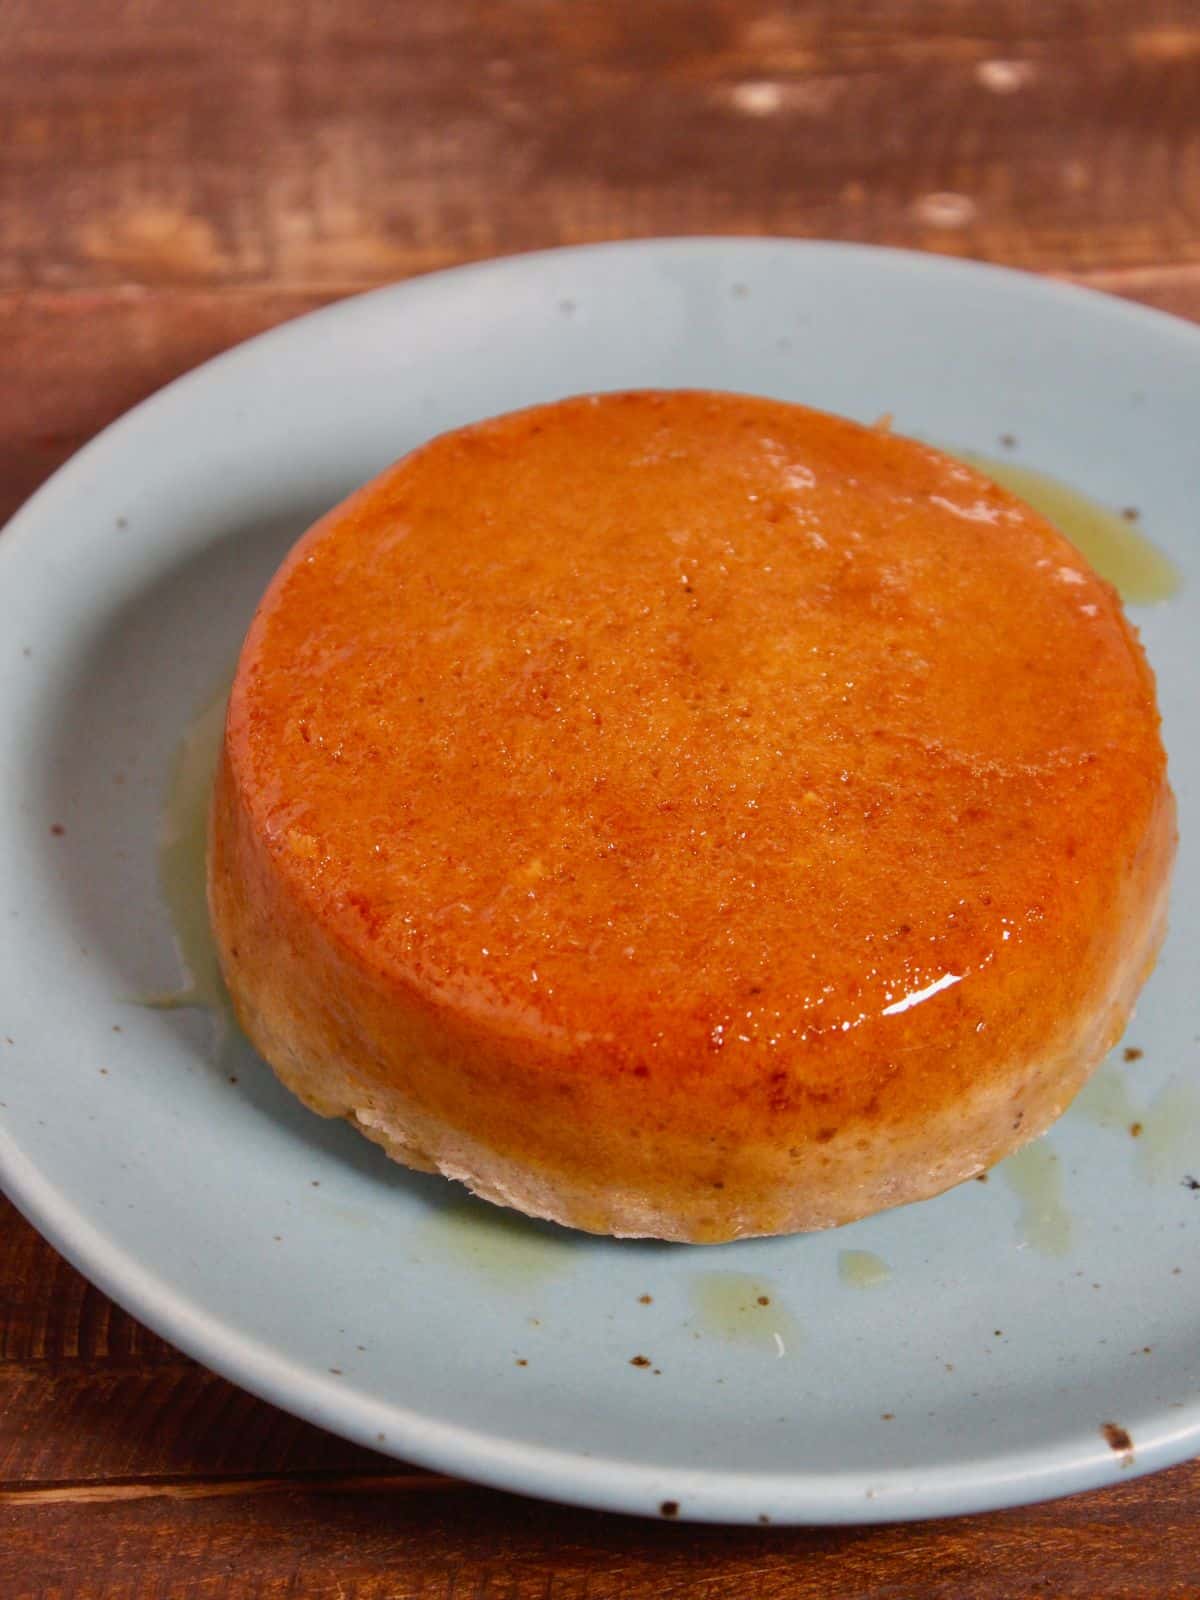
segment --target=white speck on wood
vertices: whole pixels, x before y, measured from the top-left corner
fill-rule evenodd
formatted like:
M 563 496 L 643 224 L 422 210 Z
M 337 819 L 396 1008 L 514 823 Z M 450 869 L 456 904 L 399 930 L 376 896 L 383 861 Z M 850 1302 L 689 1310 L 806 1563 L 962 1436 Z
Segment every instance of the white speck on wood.
M 963 228 L 975 219 L 977 209 L 976 204 L 969 196 L 954 192 L 940 191 L 925 195 L 915 202 L 914 213 L 919 223 L 936 228 Z
M 990 92 L 1003 95 L 1015 93 L 1028 85 L 1036 77 L 1037 69 L 1032 61 L 1005 59 L 989 59 L 978 62 L 975 69 L 975 76 L 978 83 Z
M 779 111 L 783 102 L 783 93 L 779 84 L 768 81 L 748 81 L 734 85 L 729 94 L 729 99 L 734 108 L 746 115 L 758 117 L 772 116 Z

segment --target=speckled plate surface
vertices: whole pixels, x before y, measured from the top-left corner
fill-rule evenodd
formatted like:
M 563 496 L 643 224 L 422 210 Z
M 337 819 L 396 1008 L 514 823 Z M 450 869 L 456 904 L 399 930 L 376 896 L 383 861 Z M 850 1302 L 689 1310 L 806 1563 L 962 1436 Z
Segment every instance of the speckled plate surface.
M 21 512 L 0 539 L 0 1164 L 7 1191 L 41 1230 L 99 1285 L 168 1339 L 249 1389 L 322 1425 L 396 1455 L 519 1491 L 644 1514 L 757 1522 L 892 1520 L 1007 1505 L 1119 1480 L 1200 1452 L 1200 1177 L 1197 801 L 1200 330 L 1044 281 L 942 260 L 833 245 L 727 240 L 653 242 L 529 256 L 435 276 L 343 303 L 251 342 L 166 389 L 88 446 Z M 933 1201 L 825 1235 L 707 1249 L 596 1241 L 450 1202 L 448 1185 L 403 1173 L 350 1130 L 306 1114 L 238 1039 L 217 1043 L 209 1014 L 136 1003 L 184 982 L 158 872 L 163 808 L 182 731 L 228 669 L 259 592 L 294 536 L 345 491 L 436 430 L 569 392 L 641 385 L 696 385 L 757 391 L 869 418 L 890 410 L 901 430 L 996 455 L 1006 434 L 1013 454 L 1116 506 L 1133 505 L 1185 575 L 1180 596 L 1134 612 L 1157 670 L 1183 834 L 1169 943 L 1127 1038 L 1089 1094 L 1028 1157 Z

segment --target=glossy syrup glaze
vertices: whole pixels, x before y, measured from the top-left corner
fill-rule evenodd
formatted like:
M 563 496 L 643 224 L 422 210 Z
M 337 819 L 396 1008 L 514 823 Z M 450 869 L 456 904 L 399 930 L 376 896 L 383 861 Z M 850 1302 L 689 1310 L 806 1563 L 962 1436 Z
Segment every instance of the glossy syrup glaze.
M 220 972 L 203 888 L 208 804 L 223 732 L 232 674 L 230 670 L 187 723 L 174 758 L 165 805 L 160 856 L 160 880 L 188 981 L 184 988 L 147 999 L 148 1005 L 202 1005 L 219 1012 L 228 1009 L 228 996 Z M 959 451 L 954 454 L 1021 498 L 1066 535 L 1100 575 L 1114 584 L 1125 603 L 1144 604 L 1165 601 L 1178 592 L 1182 579 L 1173 564 L 1143 531 L 1132 507 L 1116 513 L 1051 475 L 977 452 Z M 1126 1127 L 1135 1119 L 1121 1071 L 1112 1064 L 1102 1070 L 1080 1099 L 1080 1110 L 1100 1121 L 1102 1100 L 1110 1123 Z
M 1064 1197 L 1064 1180 L 1061 1159 L 1049 1142 L 1043 1139 L 1032 1143 L 1009 1158 L 997 1169 L 1019 1198 L 1020 1208 L 1017 1229 L 1020 1241 L 1042 1254 L 1057 1257 L 1066 1255 L 1070 1249 L 1074 1223 Z
M 787 1359 L 796 1354 L 803 1342 L 803 1327 L 783 1302 L 774 1284 L 746 1273 L 727 1270 L 711 1270 L 693 1274 L 690 1281 L 694 1328 L 699 1334 L 720 1338 L 734 1344 L 772 1354 L 779 1359 Z
M 1113 511 L 1053 476 L 1021 464 L 971 452 L 958 452 L 960 458 L 1021 498 L 1057 527 L 1100 575 L 1112 583 L 1126 603 L 1140 605 L 1161 603 L 1177 593 L 1182 583 L 1181 575 L 1168 556 L 1144 533 L 1136 506 Z
M 221 1041 L 237 1029 L 213 937 L 205 889 L 207 828 L 213 780 L 221 745 L 232 672 L 224 675 L 185 728 L 171 765 L 159 841 L 159 878 L 186 982 L 179 989 L 143 998 L 142 1003 L 155 1008 L 201 1007 L 210 1011 L 216 1019 Z

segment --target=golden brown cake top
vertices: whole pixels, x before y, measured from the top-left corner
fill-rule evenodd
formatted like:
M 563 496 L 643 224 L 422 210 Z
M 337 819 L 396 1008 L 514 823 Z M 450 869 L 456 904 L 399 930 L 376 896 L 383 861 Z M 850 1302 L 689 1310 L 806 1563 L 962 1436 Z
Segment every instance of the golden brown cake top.
M 565 1060 L 591 1042 L 622 1061 L 760 1079 L 776 1059 L 809 1060 L 811 1082 L 891 1079 L 912 1029 L 941 1025 L 960 1040 L 997 1023 L 1012 1035 L 1087 991 L 1089 919 L 1099 924 L 1159 797 L 1164 770 L 1151 677 L 1114 593 L 1044 520 L 976 472 L 915 442 L 792 405 L 735 396 L 676 391 L 588 397 L 517 414 L 432 441 L 337 510 L 300 543 L 271 587 L 252 628 L 230 708 L 229 757 L 279 870 L 334 936 L 399 984 L 452 1002 L 496 1026 L 561 1041 Z

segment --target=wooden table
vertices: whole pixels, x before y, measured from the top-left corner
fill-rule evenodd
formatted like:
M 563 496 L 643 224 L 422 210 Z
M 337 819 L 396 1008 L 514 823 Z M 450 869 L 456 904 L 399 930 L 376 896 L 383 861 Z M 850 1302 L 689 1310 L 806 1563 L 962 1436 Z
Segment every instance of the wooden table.
M 1062 275 L 1200 319 L 1200 4 L 1185 0 L 821 0 L 806 4 L 689 0 L 0 0 L 0 520 L 97 429 L 168 379 L 246 335 L 357 289 L 474 257 L 619 236 L 682 233 L 771 233 L 877 241 L 985 258 Z M 772 1596 L 1172 1597 L 1200 1595 L 1200 1463 L 1038 1509 L 912 1527 L 837 1531 L 716 1529 L 651 1524 L 523 1502 L 372 1456 L 255 1401 L 186 1360 L 108 1303 L 6 1207 L 0 1213 L 0 1596 L 139 1600 L 164 1596 L 493 1597 Z

